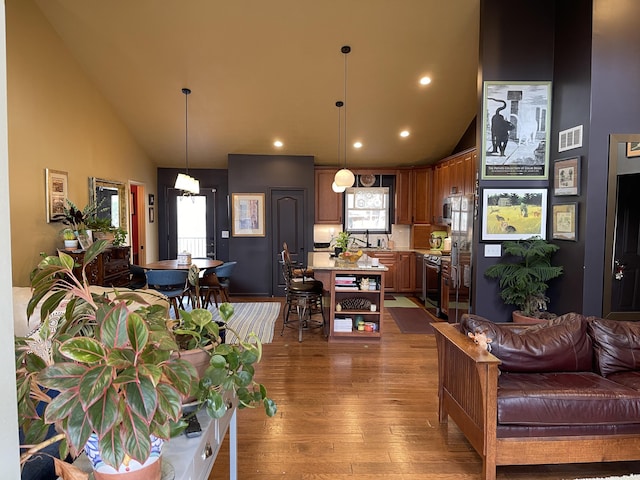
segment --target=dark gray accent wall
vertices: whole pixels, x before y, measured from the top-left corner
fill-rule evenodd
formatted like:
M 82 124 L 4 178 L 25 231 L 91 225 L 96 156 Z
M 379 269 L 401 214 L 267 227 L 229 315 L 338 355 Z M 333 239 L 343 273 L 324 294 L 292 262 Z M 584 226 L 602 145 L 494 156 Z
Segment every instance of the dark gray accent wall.
M 314 176 L 314 156 L 242 155 L 232 154 L 228 155 L 228 178 L 229 196 L 235 193 L 265 193 L 266 233 L 265 237 L 234 237 L 230 238 L 229 258 L 238 262 L 234 275 L 233 294 L 253 296 L 271 296 L 273 260 L 281 249 L 275 249 L 272 243 L 272 235 L 270 231 L 270 197 L 272 189 L 303 189 L 306 193 L 305 199 L 306 207 L 305 238 L 306 252 L 312 251 L 313 245 L 314 203 L 315 199 Z

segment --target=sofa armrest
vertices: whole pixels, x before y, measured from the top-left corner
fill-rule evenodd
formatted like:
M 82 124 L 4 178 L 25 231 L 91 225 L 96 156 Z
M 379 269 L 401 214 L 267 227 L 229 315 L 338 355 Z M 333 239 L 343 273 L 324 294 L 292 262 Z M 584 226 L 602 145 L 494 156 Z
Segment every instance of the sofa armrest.
M 484 457 L 490 450 L 495 452 L 497 420 L 497 390 L 500 360 L 487 351 L 480 348 L 453 325 L 442 322 L 432 323 L 435 332 L 438 354 L 438 370 L 439 420 L 443 423 L 447 421 L 447 416 L 451 417 L 473 446 Z

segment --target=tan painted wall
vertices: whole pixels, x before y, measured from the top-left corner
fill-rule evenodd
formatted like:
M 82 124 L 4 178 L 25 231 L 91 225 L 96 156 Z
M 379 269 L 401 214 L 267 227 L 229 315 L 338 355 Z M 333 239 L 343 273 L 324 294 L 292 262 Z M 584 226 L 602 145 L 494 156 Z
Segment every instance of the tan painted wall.
M 39 261 L 39 252 L 54 253 L 63 243 L 58 233 L 63 224 L 46 222 L 45 168 L 69 172 L 69 198 L 80 207 L 86 205 L 88 198 L 88 177 L 93 176 L 127 183 L 131 181 L 144 184 L 146 193 L 156 193 L 156 166 L 136 143 L 111 107 L 67 50 L 61 40 L 31 0 L 6 0 L 7 32 L 7 60 L 10 200 L 13 283 L 16 287 L 28 285 L 30 272 Z M 145 248 L 148 261 L 157 259 L 157 222 L 146 226 Z

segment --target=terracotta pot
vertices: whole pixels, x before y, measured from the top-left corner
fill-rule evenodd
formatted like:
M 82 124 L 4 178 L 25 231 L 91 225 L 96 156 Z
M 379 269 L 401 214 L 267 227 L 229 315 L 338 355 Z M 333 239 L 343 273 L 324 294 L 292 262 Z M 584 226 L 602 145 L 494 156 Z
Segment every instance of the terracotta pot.
M 179 354 L 180 358 L 189 362 L 194 366 L 198 374 L 198 378 L 202 378 L 209 364 L 211 356 L 209 352 L 213 347 L 213 345 L 209 345 L 203 349 L 181 350 Z M 194 401 L 195 397 L 183 398 L 183 404 L 187 404 Z
M 525 324 L 537 324 L 544 323 L 553 318 L 555 318 L 555 314 L 547 314 L 547 318 L 530 317 L 525 315 L 520 311 L 517 310 L 512 312 L 512 318 L 514 323 Z

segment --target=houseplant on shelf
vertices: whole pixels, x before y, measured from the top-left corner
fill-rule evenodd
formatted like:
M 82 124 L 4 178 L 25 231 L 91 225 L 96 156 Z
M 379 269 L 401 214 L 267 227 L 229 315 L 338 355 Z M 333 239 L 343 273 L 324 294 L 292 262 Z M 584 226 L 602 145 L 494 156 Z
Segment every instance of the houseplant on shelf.
M 15 338 L 19 423 L 26 435 L 25 444 L 36 445 L 22 456 L 21 462 L 52 440 L 43 443 L 50 425 L 55 425 L 58 434 L 53 440 L 61 440 L 61 459 L 69 452 L 75 457 L 84 448 L 92 434 L 106 466 L 99 467 L 118 469 L 149 461 L 155 465 L 157 439 L 166 439 L 183 429 L 181 399 L 193 395 L 212 417 L 220 418 L 228 408 L 221 395 L 226 391 L 237 392 L 241 407 L 263 404 L 268 415 L 275 415 L 275 405 L 267 396 L 263 386 L 253 382 L 253 364 L 260 360 L 260 346 L 244 344 L 220 347 L 213 354 L 205 377 L 199 378 L 194 367 L 178 355 L 179 349 L 175 333 L 167 328 L 168 310 L 164 305 L 149 305 L 135 292 L 115 292 L 111 299 L 91 292 L 84 268 L 106 248 L 106 241 L 97 241 L 86 250 L 80 275 L 73 275 L 74 260 L 63 252 L 43 259 L 32 274 L 33 295 L 27 307 L 28 317 L 40 304 L 42 328 L 33 338 Z M 64 308 L 64 315 L 58 322 L 52 313 Z M 153 478 L 146 470 L 144 478 Z M 45 408 L 36 408 L 41 401 Z
M 75 232 L 70 228 L 64 228 L 61 232 L 62 238 L 63 236 L 64 246 L 66 250 L 74 250 L 78 248 L 78 241 Z
M 539 237 L 532 237 L 527 239 L 506 241 L 502 244 L 504 261 L 491 266 L 485 271 L 485 276 L 499 279 L 500 296 L 506 304 L 519 307 L 513 314 L 514 321 L 521 321 L 517 316 L 521 315 L 528 318 L 522 321 L 528 322 L 553 318 L 557 315 L 547 312 L 547 304 L 550 299 L 546 296 L 547 282 L 563 274 L 563 266 L 551 266 L 551 256 L 560 248 L 556 245 L 552 244 Z

